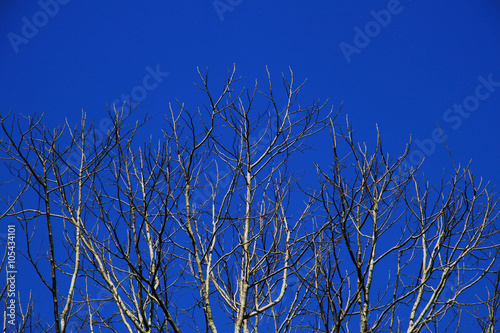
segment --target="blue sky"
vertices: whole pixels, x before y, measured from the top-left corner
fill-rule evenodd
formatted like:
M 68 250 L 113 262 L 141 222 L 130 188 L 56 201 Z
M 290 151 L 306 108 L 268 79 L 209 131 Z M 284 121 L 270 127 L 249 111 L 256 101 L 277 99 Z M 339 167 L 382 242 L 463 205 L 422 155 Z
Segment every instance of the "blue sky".
M 300 96 L 304 104 L 329 98 L 331 106 L 344 105 L 337 122 L 341 123 L 348 113 L 358 140 L 374 144 L 376 123 L 381 130 L 385 151 L 395 155 L 401 152 L 412 134 L 416 159 L 426 155 L 425 172 L 431 180 L 439 181 L 443 168 L 450 171 L 451 165 L 448 153 L 436 132 L 437 122 L 445 134 L 456 163 L 466 164 L 472 159 L 472 171 L 495 184 L 499 184 L 500 142 L 500 3 L 492 0 L 427 2 L 406 0 L 396 1 L 260 1 L 242 0 L 154 2 L 51 0 L 17 2 L 9 0 L 0 3 L 0 113 L 31 114 L 45 112 L 46 123 L 54 126 L 66 120 L 75 125 L 79 121 L 82 109 L 97 122 L 106 120 L 106 100 L 110 103 L 130 94 L 142 102 L 135 117 L 148 113 L 161 121 L 170 104 L 177 99 L 192 107 L 201 106 L 204 95 L 192 84 L 199 81 L 195 68 L 209 68 L 209 78 L 216 89 L 223 84 L 228 68 L 236 64 L 237 74 L 243 76 L 242 85 L 252 88 L 255 78 L 266 88 L 266 65 L 278 85 L 281 73 L 292 67 L 297 81 L 309 79 Z M 331 149 L 326 140 L 308 142 L 315 147 L 315 159 L 325 158 L 321 151 Z M 162 121 L 149 123 L 148 132 L 161 132 Z
M 45 112 L 47 123 L 60 123 L 67 117 L 71 124 L 78 122 L 82 108 L 90 118 L 99 121 L 105 113 L 105 104 L 135 92 L 136 100 L 143 99 L 139 111 L 160 116 L 176 98 L 196 107 L 204 96 L 191 84 L 198 81 L 196 67 L 209 68 L 211 83 L 221 85 L 228 69 L 234 62 L 245 86 L 252 86 L 256 77 L 264 85 L 267 65 L 275 80 L 291 66 L 298 80 L 309 78 L 302 95 L 304 102 L 328 98 L 335 107 L 343 103 L 342 121 L 347 113 L 361 141 L 373 142 L 376 122 L 381 130 L 387 152 L 398 154 L 411 135 L 422 144 L 414 147 L 427 155 L 426 170 L 442 169 L 449 161 L 444 144 L 429 141 L 439 122 L 456 161 L 466 163 L 472 158 L 475 172 L 494 181 L 498 180 L 496 166 L 499 162 L 500 88 L 497 83 L 487 97 L 475 106 L 473 98 L 467 100 L 475 111 L 465 116 L 453 110 L 453 104 L 462 104 L 468 96 L 474 95 L 480 77 L 500 82 L 500 63 L 498 59 L 500 44 L 500 5 L 494 1 L 471 2 L 451 1 L 432 3 L 405 0 L 399 1 L 344 2 L 326 1 L 309 2 L 232 0 L 212 1 L 187 1 L 149 3 L 60 0 L 54 7 L 53 1 L 39 2 L 3 1 L 1 5 L 0 45 L 1 99 L 0 111 L 28 114 Z M 148 69 L 161 71 L 160 82 L 150 81 L 151 91 L 142 88 Z M 449 108 L 448 121 L 443 118 Z M 359 31 L 369 35 L 358 36 Z

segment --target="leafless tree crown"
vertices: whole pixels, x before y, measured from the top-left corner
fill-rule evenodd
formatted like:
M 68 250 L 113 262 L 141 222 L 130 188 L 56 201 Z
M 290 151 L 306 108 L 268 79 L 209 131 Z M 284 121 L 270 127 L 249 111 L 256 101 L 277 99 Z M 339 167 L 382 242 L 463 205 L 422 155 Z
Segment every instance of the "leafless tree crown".
M 2 200 L 1 219 L 18 225 L 18 247 L 20 271 L 31 275 L 32 284 L 19 288 L 16 331 L 23 332 L 259 332 L 428 332 L 457 331 L 461 322 L 473 320 L 483 332 L 496 332 L 500 272 L 498 262 L 498 200 L 489 184 L 471 173 L 469 166 L 459 167 L 438 186 L 431 185 L 417 168 L 405 164 L 411 145 L 395 159 L 384 152 L 379 134 L 372 148 L 356 142 L 349 121 L 346 126 L 334 123 L 337 115 L 326 109 L 326 103 L 314 102 L 304 108 L 298 97 L 303 84 L 295 84 L 293 72 L 282 78 L 283 88 L 275 89 L 268 71 L 268 87 L 236 90 L 235 70 L 231 70 L 219 92 L 208 86 L 208 74 L 201 74 L 199 87 L 206 97 L 205 107 L 189 111 L 182 102 L 168 108 L 162 135 L 145 139 L 143 144 L 137 144 L 150 117 L 131 124 L 138 112 L 113 106 L 108 109 L 112 125 L 108 132 L 99 134 L 83 113 L 78 128 L 65 124 L 53 129 L 46 128 L 41 116 L 1 116 L 0 156 L 4 164 Z M 323 143 L 321 154 L 331 155 L 331 165 L 315 164 L 317 182 L 302 179 L 296 161 L 308 147 L 309 137 L 329 133 L 330 140 Z M 2 279 L 1 299 L 7 301 L 7 282 Z M 9 326 L 4 319 L 4 333 Z

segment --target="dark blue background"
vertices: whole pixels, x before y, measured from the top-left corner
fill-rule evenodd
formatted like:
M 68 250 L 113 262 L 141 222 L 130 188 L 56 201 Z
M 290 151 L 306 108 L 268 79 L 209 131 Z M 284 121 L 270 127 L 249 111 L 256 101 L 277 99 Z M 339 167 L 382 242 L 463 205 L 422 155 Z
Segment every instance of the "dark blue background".
M 302 104 L 308 104 L 318 98 L 327 99 L 337 108 L 343 101 L 343 108 L 337 122 L 343 122 L 346 114 L 353 123 L 357 140 L 374 145 L 376 124 L 380 127 L 385 151 L 394 155 L 401 153 L 411 134 L 414 141 L 415 161 L 427 155 L 423 170 L 430 179 L 436 182 L 452 167 L 445 145 L 432 137 L 439 123 L 456 163 L 466 164 L 472 159 L 472 171 L 498 185 L 500 104 L 500 4 L 496 1 L 453 1 L 431 2 L 405 0 L 399 1 L 255 1 L 249 0 L 137 2 L 131 1 L 93 1 L 61 0 L 57 8 L 43 5 L 52 1 L 1 1 L 0 10 L 0 113 L 31 114 L 44 112 L 46 124 L 54 126 L 67 120 L 71 124 L 79 123 L 82 108 L 90 118 L 106 124 L 106 100 L 110 103 L 135 92 L 135 102 L 142 100 L 135 117 L 139 118 L 146 113 L 155 114 L 155 121 L 149 123 L 147 132 L 161 134 L 163 115 L 176 98 L 191 107 L 201 106 L 205 96 L 192 83 L 200 83 L 196 69 L 198 65 L 203 72 L 208 67 L 213 88 L 220 89 L 229 69 L 235 63 L 242 85 L 252 87 L 255 79 L 266 88 L 266 65 L 279 86 L 281 73 L 293 69 L 297 81 L 309 79 L 301 95 Z M 328 159 L 330 144 L 320 136 L 309 143 L 318 149 L 312 153 L 317 160 Z M 461 115 L 453 111 L 454 104 L 460 105 L 477 101 L 475 111 Z M 483 100 L 475 99 L 476 89 L 481 82 L 480 76 L 498 83 L 489 90 L 478 88 Z M 149 73 L 158 68 L 164 75 L 156 82 L 151 79 L 144 80 Z M 346 58 L 341 46 L 357 47 L 357 51 Z M 390 18 L 382 15 L 388 8 L 393 12 Z M 377 15 L 385 26 L 374 23 Z M 359 31 L 367 33 L 366 37 L 357 35 Z M 50 15 L 43 14 L 44 6 Z

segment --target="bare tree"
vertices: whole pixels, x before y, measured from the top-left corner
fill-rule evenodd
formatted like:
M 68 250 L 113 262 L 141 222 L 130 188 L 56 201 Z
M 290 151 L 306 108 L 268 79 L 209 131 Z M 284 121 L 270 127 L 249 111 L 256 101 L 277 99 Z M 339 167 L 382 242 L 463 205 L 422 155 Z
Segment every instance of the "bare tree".
M 480 309 L 475 308 L 472 315 L 477 319 L 477 323 L 483 332 L 491 333 L 498 332 L 498 326 L 497 324 L 500 320 L 500 316 L 499 312 L 500 306 L 500 268 L 495 271 L 493 271 L 487 277 L 488 281 L 486 285 L 486 295 L 478 299 L 478 302 L 486 308 L 486 313 L 481 313 Z
M 66 126 L 61 126 L 51 131 L 42 124 L 42 117 L 23 117 L 26 124 L 16 119 L 8 120 L 14 116 L 10 114 L 0 119 L 0 123 L 5 137 L 0 143 L 0 148 L 4 154 L 3 158 L 10 173 L 20 184 L 20 191 L 3 214 L 3 217 L 15 217 L 22 230 L 21 236 L 24 240 L 24 247 L 19 246 L 20 253 L 33 268 L 41 283 L 50 292 L 53 321 L 49 322 L 40 319 L 30 320 L 30 330 L 65 332 L 69 321 L 74 316 L 76 291 L 82 286 L 77 282 L 81 274 L 83 218 L 88 196 L 85 190 L 96 175 L 106 169 L 106 157 L 115 143 L 111 137 L 96 138 L 92 125 L 85 129 L 85 114 L 82 118 L 82 126 L 80 131 L 70 130 L 70 139 L 65 148 L 60 148 Z M 68 164 L 70 154 L 75 153 L 81 157 L 77 165 Z M 28 303 L 28 314 L 35 300 L 30 297 Z M 121 127 L 121 120 L 117 118 L 116 129 Z M 25 321 L 21 305 L 18 312 Z M 33 319 L 38 315 L 32 312 Z
M 79 129 L 63 125 L 50 132 L 42 123 L 42 117 L 26 117 L 19 120 L 10 115 L 0 118 L 4 135 L 0 147 L 10 174 L 20 186 L 15 196 L 5 201 L 1 219 L 15 218 L 22 229 L 23 243 L 18 249 L 50 296 L 50 309 L 37 301 L 44 293 L 33 288 L 33 296 L 24 289 L 27 306 L 17 308 L 23 319 L 18 331 L 69 332 L 226 332 L 230 327 L 235 332 L 350 331 L 359 325 L 362 332 L 391 331 L 419 332 L 426 327 L 441 325 L 452 315 L 460 319 L 464 308 L 485 305 L 495 308 L 497 298 L 471 302 L 469 296 L 483 280 L 498 271 L 495 220 L 499 203 L 487 187 L 466 169 L 458 168 L 449 183 L 436 188 L 419 180 L 418 168 L 404 169 L 404 160 L 410 148 L 394 161 L 384 154 L 379 136 L 373 153 L 356 143 L 349 125 L 345 136 L 333 124 L 336 115 L 324 109 L 326 103 L 314 102 L 306 108 L 299 104 L 299 93 L 303 84 L 295 85 L 293 72 L 282 78 L 284 97 L 277 97 L 268 71 L 267 89 L 240 89 L 233 68 L 218 94 L 208 85 L 208 74 L 199 73 L 206 106 L 191 111 L 181 102 L 169 107 L 163 134 L 142 136 L 141 132 L 149 118 L 129 124 L 136 110 L 109 110 L 113 126 L 104 136 L 97 135 L 93 124 L 87 126 L 84 114 Z M 328 127 L 332 129 L 333 163 L 328 171 L 318 164 L 319 186 L 301 180 L 294 162 L 306 148 L 307 139 Z M 347 150 L 339 148 L 342 139 Z
M 299 216 L 291 219 L 288 204 L 295 182 L 293 175 L 287 171 L 287 165 L 295 151 L 304 149 L 303 140 L 327 126 L 331 113 L 322 116 L 320 112 L 324 105 L 315 103 L 307 109 L 295 104 L 302 84 L 294 87 L 294 77 L 292 71 L 289 81 L 283 76 L 283 82 L 286 92 L 285 104 L 278 106 L 268 72 L 269 91 L 265 93 L 258 90 L 257 85 L 244 96 L 229 94 L 229 100 L 219 112 L 223 125 L 229 127 L 230 139 L 226 139 L 227 132 L 213 133 L 213 149 L 216 165 L 227 169 L 230 180 L 226 189 L 221 189 L 216 179 L 209 182 L 213 190 L 211 198 L 212 218 L 211 230 L 206 231 L 208 237 L 203 246 L 206 252 L 206 281 L 212 281 L 226 308 L 226 312 L 234 321 L 235 332 L 258 331 L 260 322 L 271 317 L 273 324 L 272 329 L 278 332 L 285 330 L 296 313 L 299 302 L 295 301 L 286 312 L 276 312 L 277 306 L 284 298 L 289 278 L 293 275 L 308 245 L 304 241 L 306 234 L 302 227 L 311 207 L 310 201 L 299 212 Z M 253 111 L 259 93 L 268 100 L 268 107 L 261 112 Z M 206 76 L 202 88 L 210 96 Z M 213 111 L 218 109 L 217 101 L 209 105 Z
M 404 161 L 409 152 L 409 145 L 401 156 L 392 160 L 383 151 L 379 134 L 374 149 L 371 153 L 367 147 L 356 143 L 353 138 L 353 131 L 348 123 L 347 135 L 332 128 L 333 164 L 328 171 L 318 170 L 321 177 L 321 188 L 314 193 L 323 204 L 324 218 L 319 221 L 326 225 L 315 243 L 315 268 L 302 280 L 307 284 L 316 305 L 310 312 L 321 322 L 314 327 L 317 331 L 336 332 L 348 331 L 359 324 L 360 332 L 388 331 L 393 332 L 419 332 L 427 328 L 431 331 L 443 331 L 453 318 L 457 325 L 460 321 L 460 311 L 479 304 L 471 299 L 471 289 L 476 288 L 493 268 L 497 269 L 497 230 L 495 223 L 498 213 L 498 200 L 493 197 L 488 185 L 473 175 L 468 168 L 457 168 L 449 181 L 436 188 L 419 179 L 418 168 L 405 168 Z M 340 155 L 339 141 L 346 143 L 347 152 Z

